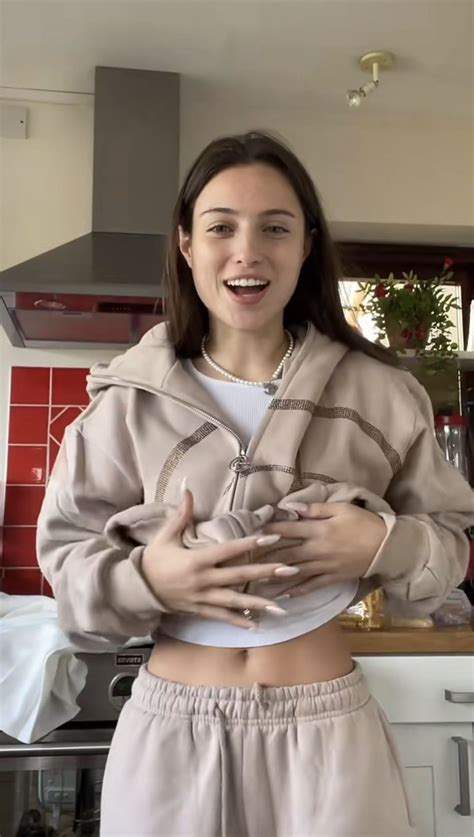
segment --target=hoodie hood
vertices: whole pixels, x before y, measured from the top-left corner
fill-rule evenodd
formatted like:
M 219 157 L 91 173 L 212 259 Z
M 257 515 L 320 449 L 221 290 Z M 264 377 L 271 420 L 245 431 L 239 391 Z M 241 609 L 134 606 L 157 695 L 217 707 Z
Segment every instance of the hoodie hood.
M 168 338 L 166 323 L 160 323 L 149 331 L 138 344 L 106 364 L 100 363 L 93 366 L 87 380 L 87 390 L 91 398 L 95 397 L 101 389 L 114 385 L 131 386 L 161 393 L 169 393 L 182 398 L 184 392 L 192 397 L 193 402 L 204 409 L 209 409 L 209 402 L 205 400 L 203 390 L 187 373 L 177 360 L 175 351 Z M 292 355 L 285 363 L 277 398 L 282 398 L 318 401 L 336 367 L 349 350 L 347 346 L 326 336 L 317 330 L 311 322 L 295 329 L 295 348 Z M 305 358 L 310 358 L 310 363 L 304 363 Z
M 167 330 L 167 322 L 158 324 L 146 333 L 137 345 L 132 347 L 107 363 L 98 363 L 92 366 L 90 373 L 87 378 L 87 391 L 92 400 L 100 390 L 112 385 L 122 385 L 127 384 L 139 387 L 161 389 L 166 375 L 176 362 L 176 356 L 174 348 L 169 341 Z

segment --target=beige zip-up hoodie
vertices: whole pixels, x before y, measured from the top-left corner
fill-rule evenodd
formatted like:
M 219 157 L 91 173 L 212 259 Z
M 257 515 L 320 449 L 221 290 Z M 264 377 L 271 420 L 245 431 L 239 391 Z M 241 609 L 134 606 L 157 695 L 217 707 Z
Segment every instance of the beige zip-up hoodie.
M 387 366 L 318 332 L 311 324 L 300 330 L 294 353 L 284 367 L 282 380 L 263 420 L 247 449 L 198 383 L 186 371 L 167 339 L 166 323 L 149 330 L 140 343 L 107 365 L 99 364 L 92 368 L 87 387 L 93 400 L 81 416 L 68 427 L 48 487 L 38 522 L 38 561 L 56 596 L 60 623 L 73 642 L 84 648 L 100 648 L 105 641 L 120 643 L 133 636 L 155 635 L 165 609 L 144 580 L 140 567 L 144 539 L 133 539 L 133 524 L 127 536 L 117 536 L 121 525 L 137 520 L 133 507 L 142 504 L 146 521 L 178 506 L 183 476 L 194 494 L 196 530 L 188 536 L 187 545 L 199 547 L 199 526 L 206 539 L 237 536 L 261 525 L 262 513 L 267 521 L 278 506 L 280 519 L 287 499 L 303 500 L 305 496 L 328 500 L 376 498 L 368 508 L 393 515 L 388 537 L 369 568 L 359 593 L 382 584 L 387 597 L 402 600 L 413 613 L 432 613 L 465 576 L 470 546 L 464 530 L 474 524 L 474 492 L 460 474 L 445 461 L 434 435 L 432 405 L 425 390 L 409 372 Z

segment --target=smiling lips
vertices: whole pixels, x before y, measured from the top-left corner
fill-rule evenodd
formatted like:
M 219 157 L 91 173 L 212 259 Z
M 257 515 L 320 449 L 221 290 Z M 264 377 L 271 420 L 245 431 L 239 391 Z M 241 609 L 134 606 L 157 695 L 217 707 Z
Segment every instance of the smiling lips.
M 243 304 L 257 304 L 264 296 L 270 284 L 268 280 L 255 277 L 243 277 L 225 281 L 226 288 L 236 302 Z

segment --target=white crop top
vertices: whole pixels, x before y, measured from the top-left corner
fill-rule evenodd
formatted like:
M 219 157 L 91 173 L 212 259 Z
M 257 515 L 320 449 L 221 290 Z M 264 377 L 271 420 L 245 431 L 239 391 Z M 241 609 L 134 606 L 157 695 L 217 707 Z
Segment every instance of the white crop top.
M 179 614 L 164 614 L 160 627 L 160 632 L 189 643 L 219 647 L 246 648 L 280 643 L 309 632 L 327 622 L 339 614 L 350 604 L 358 588 L 358 580 L 348 580 L 293 599 L 284 600 L 283 607 L 287 612 L 285 616 L 260 614 L 257 628 L 250 631 L 216 620 L 205 619 L 193 615 Z M 197 370 L 191 360 L 185 360 L 184 364 L 186 369 L 203 387 L 214 400 L 241 438 L 247 445 L 255 432 L 272 398 L 262 388 L 213 379 Z

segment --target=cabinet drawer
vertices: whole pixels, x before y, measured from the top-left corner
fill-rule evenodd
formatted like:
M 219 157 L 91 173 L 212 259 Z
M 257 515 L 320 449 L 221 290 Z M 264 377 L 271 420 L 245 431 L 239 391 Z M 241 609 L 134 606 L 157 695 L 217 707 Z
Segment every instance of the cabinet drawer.
M 466 723 L 474 723 L 474 702 L 451 702 L 445 696 L 445 690 L 455 693 L 454 698 L 459 697 L 459 693 L 470 701 L 474 692 L 474 656 L 389 656 L 364 656 L 357 659 L 366 677 L 370 690 L 382 707 L 392 723 L 439 723 L 443 722 Z

